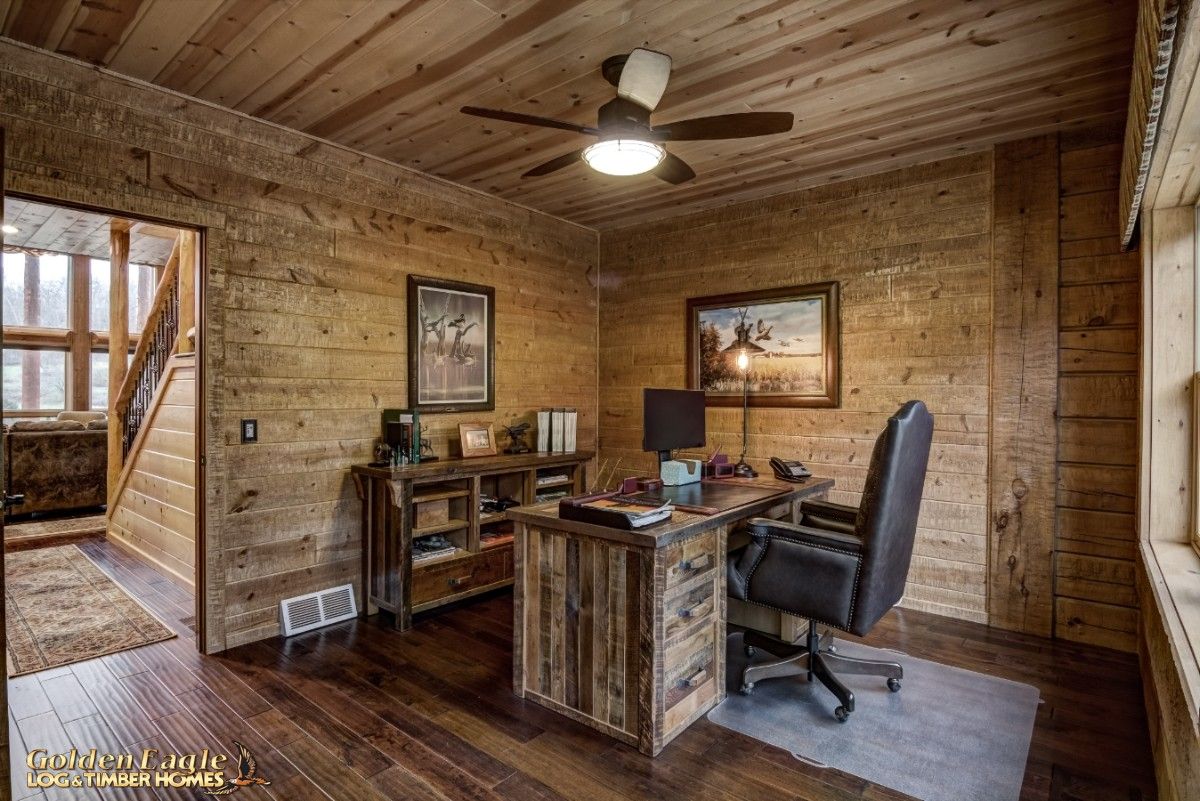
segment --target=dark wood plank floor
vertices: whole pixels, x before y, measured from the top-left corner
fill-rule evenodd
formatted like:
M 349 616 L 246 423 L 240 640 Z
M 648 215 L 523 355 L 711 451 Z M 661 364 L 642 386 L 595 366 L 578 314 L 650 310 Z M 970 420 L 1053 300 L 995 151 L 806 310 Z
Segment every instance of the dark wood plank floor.
M 234 738 L 251 748 L 271 786 L 241 791 L 257 797 L 305 801 L 394 799 L 496 801 L 621 801 L 650 798 L 720 801 L 893 800 L 906 796 L 845 774 L 812 767 L 779 750 L 700 720 L 653 761 L 590 730 L 514 697 L 510 688 L 511 597 L 501 594 L 418 620 L 413 631 L 400 635 L 374 621 L 349 623 L 285 640 L 276 638 L 211 657 L 197 655 L 190 633 L 191 601 L 104 542 L 88 551 L 181 632 L 178 639 L 10 681 L 15 766 L 22 765 L 25 745 L 121 748 L 152 746 L 184 751 L 207 747 L 229 752 Z M 1034 684 L 1044 699 L 1038 711 L 1022 801 L 1150 801 L 1155 793 L 1136 659 L 1129 655 L 1009 633 L 926 614 L 896 609 L 866 641 L 934 660 Z M 17 770 L 15 798 L 43 798 L 20 787 L 25 777 Z M 74 790 L 50 798 L 97 798 Z M 143 790 L 113 798 L 152 798 Z M 192 798 L 164 793 L 162 799 Z

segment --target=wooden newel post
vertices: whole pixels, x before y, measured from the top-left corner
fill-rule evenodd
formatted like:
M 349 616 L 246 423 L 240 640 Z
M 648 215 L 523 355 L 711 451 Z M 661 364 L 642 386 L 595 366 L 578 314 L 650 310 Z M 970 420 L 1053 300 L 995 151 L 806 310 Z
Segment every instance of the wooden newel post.
M 196 281 L 197 235 L 195 231 L 180 231 L 180 241 L 178 271 L 179 288 L 178 331 L 176 353 L 193 353 L 194 344 L 190 336 L 194 329 L 196 317 Z
M 127 371 L 129 344 L 128 278 L 129 240 L 130 222 L 123 220 L 112 220 L 110 237 L 110 313 L 109 318 L 108 441 L 107 488 L 109 512 L 113 509 L 113 496 L 123 465 L 122 441 L 123 421 L 116 404 Z

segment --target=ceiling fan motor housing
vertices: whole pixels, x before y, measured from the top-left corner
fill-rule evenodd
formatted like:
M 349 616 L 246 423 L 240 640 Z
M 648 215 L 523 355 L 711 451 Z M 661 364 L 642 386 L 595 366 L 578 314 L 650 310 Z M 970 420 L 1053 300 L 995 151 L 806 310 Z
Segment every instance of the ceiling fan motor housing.
M 598 126 L 601 130 L 600 138 L 615 138 L 622 135 L 636 134 L 643 137 L 648 136 L 650 112 L 637 104 L 620 98 L 615 98 L 600 107 L 598 111 Z

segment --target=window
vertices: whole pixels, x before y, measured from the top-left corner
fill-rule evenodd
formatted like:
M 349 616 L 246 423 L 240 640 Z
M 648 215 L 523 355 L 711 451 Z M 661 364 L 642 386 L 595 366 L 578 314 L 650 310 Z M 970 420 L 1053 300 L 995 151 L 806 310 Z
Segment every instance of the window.
M 129 264 L 129 329 L 131 333 L 140 332 L 143 328 L 150 311 L 159 276 L 158 268 L 147 265 Z M 111 274 L 109 260 L 91 259 L 89 312 L 92 331 L 108 331 Z
M 3 258 L 3 283 L 4 323 L 8 326 L 34 327 L 64 329 L 68 327 L 69 271 L 70 258 L 60 254 L 36 255 L 29 253 L 4 253 Z
M 55 412 L 65 409 L 66 393 L 66 352 L 61 350 L 41 350 L 5 347 L 3 351 L 3 406 L 6 411 L 36 411 Z
M 97 411 L 107 411 L 108 405 L 108 372 L 109 356 L 107 352 L 95 351 L 90 354 L 91 369 L 90 374 L 90 389 L 91 409 Z

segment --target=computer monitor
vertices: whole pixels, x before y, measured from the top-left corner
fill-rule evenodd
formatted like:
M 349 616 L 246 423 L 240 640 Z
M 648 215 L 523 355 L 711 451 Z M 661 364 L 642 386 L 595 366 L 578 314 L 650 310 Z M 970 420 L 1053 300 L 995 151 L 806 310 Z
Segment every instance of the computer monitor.
M 697 448 L 705 446 L 705 392 L 697 390 L 660 389 L 644 388 L 643 450 L 657 452 L 661 462 L 671 458 L 671 451 L 686 448 Z

